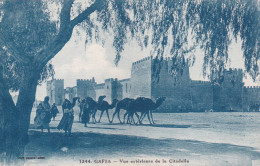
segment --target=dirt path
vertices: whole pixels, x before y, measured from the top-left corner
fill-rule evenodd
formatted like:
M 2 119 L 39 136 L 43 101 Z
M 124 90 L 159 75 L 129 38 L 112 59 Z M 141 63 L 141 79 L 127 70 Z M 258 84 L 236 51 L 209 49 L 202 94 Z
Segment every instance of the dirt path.
M 87 128 L 83 128 L 83 124 L 76 122 L 73 125 L 73 131 L 72 136 L 65 136 L 63 132 L 55 129 L 59 121 L 51 121 L 52 130 L 50 134 L 42 133 L 37 129 L 31 129 L 29 134 L 31 141 L 26 148 L 26 157 L 44 157 L 44 159 L 31 159 L 26 160 L 26 165 L 122 165 L 208 165 L 246 165 L 260 165 L 260 152 L 257 146 L 250 146 L 258 143 L 250 141 L 253 139 L 246 139 L 245 134 L 248 135 L 253 132 L 245 129 L 241 131 L 241 126 L 237 124 L 232 127 L 234 132 L 231 132 L 227 129 L 222 127 L 223 124 L 219 125 L 218 121 L 212 122 L 209 117 L 200 122 L 195 118 L 191 120 L 188 114 L 183 116 L 187 116 L 179 121 L 176 118 L 173 125 L 167 122 L 152 126 L 148 125 L 137 126 L 117 123 L 113 124 L 106 123 L 105 118 L 103 123 L 95 124 L 89 124 Z M 157 122 L 160 120 L 159 115 L 157 115 Z M 174 115 L 175 118 L 181 115 Z M 61 119 L 60 115 L 57 119 Z M 236 122 L 235 118 L 232 122 Z M 252 131 L 256 130 L 253 127 Z M 183 163 L 176 163 L 181 161 Z

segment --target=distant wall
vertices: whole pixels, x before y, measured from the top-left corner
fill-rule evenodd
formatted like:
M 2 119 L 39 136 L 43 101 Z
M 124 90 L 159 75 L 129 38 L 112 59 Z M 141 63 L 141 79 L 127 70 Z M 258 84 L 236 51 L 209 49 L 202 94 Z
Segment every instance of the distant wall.
M 121 80 L 119 81 L 121 85 L 121 88 L 120 88 L 122 96 L 121 94 L 121 98 L 117 98 L 120 100 L 124 98 L 130 98 L 131 96 L 131 80 L 129 79 L 123 79 L 125 80 Z
M 191 111 L 192 108 L 191 103 L 191 95 L 190 86 L 191 88 L 189 73 L 189 68 L 187 64 L 183 69 L 183 73 L 179 73 L 175 76 L 172 76 L 169 72 L 170 67 L 170 63 L 169 59 L 166 59 L 162 61 L 163 64 L 160 71 L 159 82 L 152 82 L 151 93 L 152 99 L 156 99 L 159 97 L 166 97 L 166 101 L 157 109 L 159 111 L 170 112 Z
M 213 103 L 214 111 L 242 111 L 242 95 L 243 83 L 242 78 L 243 80 L 243 75 L 242 70 L 234 69 L 224 70 L 223 81 L 220 85 L 214 85 L 213 90 Z
M 60 80 L 55 80 L 55 94 L 58 94 L 56 95 L 55 96 L 55 101 L 56 105 L 62 105 L 64 98 L 64 80 L 62 79 Z
M 66 99 L 67 99 L 71 101 L 72 102 L 74 97 L 77 97 L 77 87 L 67 87 L 65 90 L 65 96 L 64 94 L 65 98 Z
M 99 96 L 101 96 L 105 95 L 105 84 L 103 83 L 101 84 L 97 84 L 95 88 L 96 96 L 96 101 L 98 101 Z
M 108 79 L 106 79 L 105 82 L 105 86 L 104 88 L 106 97 L 104 100 L 109 102 L 110 104 L 115 97 L 116 99 L 116 85 L 114 81 L 116 81 L 112 78 Z
M 77 79 L 77 97 L 83 98 L 90 97 L 94 99 L 96 98 L 96 93 L 95 89 L 96 83 L 94 78 L 90 79 Z
M 62 105 L 64 98 L 64 80 L 62 79 L 54 79 L 50 81 L 47 81 L 47 96 L 49 96 L 50 100 L 50 104 L 56 103 L 56 105 Z
M 105 80 L 105 83 L 96 85 L 95 89 L 96 95 L 96 100 L 98 100 L 99 96 L 105 95 L 107 97 L 103 100 L 109 101 L 107 102 L 112 103 L 113 99 L 115 99 L 122 100 L 123 98 L 130 97 L 131 84 L 130 79 L 119 80 L 111 78 Z
M 112 94 L 110 103 L 111 102 L 113 102 L 111 101 L 115 99 L 119 100 L 123 98 L 123 86 L 118 79 L 114 79 L 112 83 Z
M 209 81 L 191 81 L 191 85 L 192 103 L 192 111 L 197 112 L 204 112 L 207 110 L 213 109 L 213 87 Z
M 135 98 L 140 96 L 145 97 L 151 98 L 151 74 L 152 57 L 149 57 L 145 58 L 133 63 L 132 65 L 131 74 L 131 97 Z
M 64 80 L 55 80 L 47 81 L 47 94 L 50 98 L 51 105 L 54 101 L 57 105 L 61 105 L 64 99 L 64 96 L 70 100 L 74 97 L 79 97 L 84 98 L 88 96 L 98 101 L 99 96 L 105 95 L 106 96 L 105 100 L 111 103 L 114 98 L 120 100 L 127 97 L 131 98 L 144 97 L 150 98 L 154 101 L 160 97 L 166 97 L 166 101 L 155 111 L 162 112 L 181 112 L 194 111 L 196 112 L 209 110 L 213 108 L 214 111 L 252 111 L 251 107 L 256 107 L 260 102 L 260 87 L 244 87 L 243 80 L 243 73 L 241 69 L 230 69 L 224 71 L 222 83 L 213 85 L 211 82 L 199 81 L 192 81 L 190 78 L 188 65 L 185 66 L 182 73 L 180 72 L 173 76 L 169 72 L 171 60 L 169 58 L 165 58 L 161 63 L 161 68 L 158 82 L 154 81 L 152 70 L 155 64 L 155 60 L 151 57 L 147 57 L 132 64 L 131 74 L 131 78 L 122 80 L 118 80 L 113 78 L 106 79 L 103 84 L 97 84 L 94 78 L 87 80 L 77 80 L 77 86 L 70 88 L 66 88 L 64 91 Z
M 77 97 L 83 98 L 87 97 L 87 80 L 83 79 L 77 79 L 76 85 L 77 89 Z
M 260 86 L 252 86 L 248 87 L 244 87 L 243 90 L 243 110 L 246 111 L 258 111 L 253 109 L 254 105 L 259 104 L 260 104 Z
M 116 79 L 110 78 L 105 80 L 105 83 L 96 85 L 95 88 L 96 96 L 96 100 L 98 100 L 99 96 L 101 96 L 105 95 L 107 97 L 104 100 L 110 103 L 112 103 L 113 99 L 118 99 L 118 100 L 122 99 L 122 86 L 118 80 Z

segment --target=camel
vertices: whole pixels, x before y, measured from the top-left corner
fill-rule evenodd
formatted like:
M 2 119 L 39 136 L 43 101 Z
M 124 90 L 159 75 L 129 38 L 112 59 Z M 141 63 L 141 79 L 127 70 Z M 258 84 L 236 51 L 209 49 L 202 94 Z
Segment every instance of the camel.
M 106 112 L 108 117 L 109 123 L 110 121 L 109 115 L 108 113 L 108 109 L 113 109 L 115 106 L 118 100 L 116 99 L 114 99 L 111 105 L 106 101 L 104 101 L 104 98 L 107 96 L 99 96 L 98 102 L 97 102 L 90 97 L 87 97 L 85 101 L 86 101 L 87 107 L 87 109 L 89 109 L 91 113 L 92 119 L 92 120 L 94 123 L 97 122 L 95 117 L 97 110 L 100 110 L 101 112 L 101 114 L 98 122 L 100 122 L 101 119 L 104 112 L 105 110 Z
M 101 104 L 106 96 L 99 96 L 98 101 L 97 103 L 94 99 L 90 98 L 92 97 L 87 97 L 86 102 L 88 105 L 88 109 L 90 109 L 91 114 L 92 122 L 95 123 L 97 122 L 95 118 L 95 115 L 97 111 L 98 105 L 102 105 Z
M 95 123 L 97 122 L 95 118 L 95 116 L 96 112 L 99 104 L 100 106 L 106 96 L 99 96 L 98 101 L 97 103 L 94 99 L 90 98 L 92 97 L 86 97 L 88 98 L 84 99 L 84 103 L 82 105 L 82 110 L 81 108 L 80 116 L 82 116 L 83 110 L 84 105 L 88 107 L 87 108 L 85 108 L 90 110 L 90 114 L 92 119 L 92 122 Z
M 117 102 L 115 111 L 113 115 L 112 119 L 110 123 L 112 123 L 115 116 L 117 113 L 118 120 L 119 118 L 120 123 L 122 123 L 122 121 L 120 119 L 120 115 L 119 114 L 121 109 L 122 109 L 126 110 L 127 108 L 127 104 L 128 106 L 129 102 L 135 100 L 130 98 L 129 98 L 125 98 Z
M 103 101 L 99 103 L 98 102 L 97 110 L 100 110 L 101 112 L 100 117 L 98 122 L 100 122 L 101 119 L 104 112 L 105 111 L 106 111 L 109 123 L 110 121 L 111 123 L 109 116 L 108 110 L 111 109 L 112 109 L 117 105 L 115 104 L 119 101 L 116 99 L 113 100 L 111 106 L 107 101 Z
M 140 125 L 141 123 L 142 125 L 142 121 L 147 114 L 148 117 L 148 121 L 149 119 L 150 124 L 155 124 L 152 114 L 152 110 L 154 110 L 160 106 L 165 100 L 166 99 L 165 97 L 161 97 L 157 99 L 155 103 L 150 99 L 148 98 L 142 97 L 138 97 L 138 98 L 130 102 L 129 103 L 127 107 L 127 113 L 130 119 L 131 120 L 135 123 L 134 119 L 133 118 L 134 113 L 137 117 Z M 141 118 L 139 118 L 139 116 L 137 113 L 137 112 L 141 112 Z M 150 117 L 151 115 L 151 119 Z M 124 117 L 125 119 L 125 116 Z

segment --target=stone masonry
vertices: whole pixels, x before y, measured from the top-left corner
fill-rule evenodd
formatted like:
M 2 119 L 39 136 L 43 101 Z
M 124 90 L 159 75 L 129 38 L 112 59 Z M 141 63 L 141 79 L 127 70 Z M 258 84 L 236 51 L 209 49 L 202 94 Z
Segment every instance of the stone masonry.
M 170 64 L 170 59 L 168 58 L 163 59 L 159 77 L 159 81 L 155 82 L 153 76 L 153 70 L 154 60 L 151 56 L 132 63 L 131 78 L 120 80 L 116 78 L 110 78 L 105 80 L 104 83 L 98 84 L 96 83 L 94 78 L 88 80 L 80 79 L 77 80 L 77 86 L 69 88 L 69 87 L 64 90 L 64 80 L 53 80 L 47 82 L 47 93 L 51 99 L 51 103 L 56 102 L 56 104 L 60 104 L 60 98 L 63 102 L 64 97 L 70 100 L 74 97 L 84 98 L 88 96 L 96 100 L 102 95 L 106 95 L 105 100 L 111 103 L 114 98 L 120 100 L 127 97 L 131 98 L 144 97 L 148 97 L 155 101 L 159 97 L 166 96 L 166 101 L 161 105 L 157 111 L 168 112 L 189 112 L 187 111 L 202 112 L 211 110 L 218 111 L 248 111 L 251 105 L 260 104 L 260 87 L 245 87 L 243 81 L 243 73 L 241 69 L 233 69 L 225 70 L 222 84 L 218 85 L 214 85 L 209 81 L 196 81 L 190 79 L 189 69 L 188 65 L 185 65 L 182 73 L 178 73 L 174 75 L 169 74 Z

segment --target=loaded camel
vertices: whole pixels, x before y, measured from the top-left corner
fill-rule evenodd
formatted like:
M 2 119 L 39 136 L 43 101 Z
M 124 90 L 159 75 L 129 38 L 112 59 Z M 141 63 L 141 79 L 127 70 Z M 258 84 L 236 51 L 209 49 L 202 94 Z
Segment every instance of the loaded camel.
M 112 109 L 117 105 L 115 104 L 119 101 L 116 99 L 115 99 L 113 100 L 111 106 L 107 101 L 103 101 L 99 103 L 98 102 L 97 109 L 98 110 L 102 111 L 101 112 L 100 117 L 98 122 L 100 122 L 101 119 L 104 112 L 105 111 L 106 111 L 109 123 L 110 121 L 108 110 L 111 109 Z
M 97 103 L 94 99 L 90 98 L 92 97 L 86 97 L 88 98 L 84 99 L 81 105 L 81 109 L 80 116 L 84 116 L 83 115 L 85 111 L 85 115 L 87 111 L 90 115 L 90 118 L 92 118 L 92 122 L 95 123 L 97 122 L 95 118 L 95 116 L 96 112 L 99 104 L 100 106 L 106 96 L 99 96 L 98 101 Z
M 101 111 L 101 114 L 98 122 L 100 122 L 101 119 L 104 112 L 105 111 L 106 111 L 109 122 L 110 122 L 110 120 L 108 112 L 109 109 L 113 109 L 115 107 L 118 100 L 116 99 L 114 99 L 111 105 L 106 101 L 104 101 L 104 98 L 107 96 L 99 96 L 98 102 L 97 102 L 90 97 L 87 97 L 86 99 L 85 106 L 86 104 L 85 109 L 88 109 L 88 113 L 89 111 L 92 117 L 92 120 L 94 123 L 97 122 L 95 117 L 97 110 Z
M 112 123 L 115 116 L 117 113 L 118 120 L 119 118 L 120 123 L 122 123 L 121 118 L 120 120 L 120 115 L 119 114 L 121 109 L 127 110 L 127 107 L 130 101 L 133 101 L 134 99 L 129 98 L 125 98 L 117 102 L 115 111 L 113 115 L 112 119 L 110 123 Z
M 92 122 L 95 123 L 97 122 L 95 116 L 98 109 L 101 104 L 102 106 L 103 101 L 106 96 L 99 96 L 97 103 L 94 99 L 90 98 L 92 97 L 87 97 L 86 101 L 90 110 L 91 115 L 92 119 Z
M 131 120 L 135 123 L 133 116 L 135 114 L 137 117 L 140 125 L 141 123 L 142 125 L 142 121 L 147 114 L 148 119 L 150 123 L 151 124 L 155 124 L 154 119 L 153 121 L 152 111 L 159 107 L 165 100 L 166 99 L 165 97 L 161 97 L 156 100 L 156 102 L 153 102 L 151 99 L 143 97 L 138 97 L 138 98 L 130 102 L 129 103 L 127 107 L 127 112 L 124 116 L 124 120 L 126 116 L 128 113 L 128 117 L 130 121 Z M 139 119 L 139 115 L 137 113 L 137 112 L 141 112 L 141 116 Z

